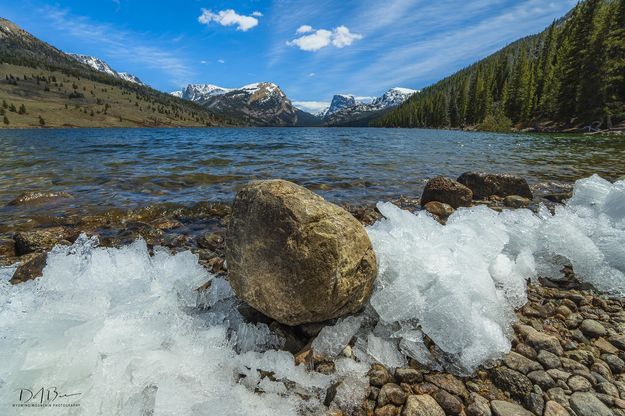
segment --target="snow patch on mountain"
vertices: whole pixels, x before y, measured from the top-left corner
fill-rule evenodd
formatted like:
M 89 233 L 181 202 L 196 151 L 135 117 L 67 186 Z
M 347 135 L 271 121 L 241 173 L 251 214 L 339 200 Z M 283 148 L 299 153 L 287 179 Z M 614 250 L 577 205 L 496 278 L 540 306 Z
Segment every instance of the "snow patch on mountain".
M 70 53 L 69 56 L 78 61 L 98 71 L 115 77 L 123 80 L 135 83 L 141 85 L 146 85 L 137 77 L 133 75 L 126 72 L 118 72 L 112 68 L 104 61 L 96 57 L 80 54 L 76 54 Z

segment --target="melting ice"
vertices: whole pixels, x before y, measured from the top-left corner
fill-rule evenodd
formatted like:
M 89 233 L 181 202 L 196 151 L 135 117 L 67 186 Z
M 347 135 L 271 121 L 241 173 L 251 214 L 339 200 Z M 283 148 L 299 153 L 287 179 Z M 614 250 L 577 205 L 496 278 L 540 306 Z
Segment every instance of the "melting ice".
M 625 180 L 613 184 L 596 176 L 576 182 L 572 199 L 564 206 L 557 207 L 554 216 L 543 206 L 537 216 L 528 210 L 514 210 L 498 213 L 484 206 L 458 210 L 449 219 L 446 226 L 441 225 L 423 211 L 412 214 L 389 203 L 381 203 L 377 206 L 385 218 L 368 229 L 379 263 L 379 275 L 376 288 L 370 302 L 384 325 L 399 325 L 404 329 L 422 330 L 443 353 L 439 359 L 449 369 L 461 374 L 469 374 L 481 364 L 500 357 L 510 349 L 511 326 L 515 319 L 514 310 L 526 303 L 526 280 L 543 276 L 560 279 L 562 266 L 571 265 L 579 278 L 608 293 L 625 296 Z M 413 351 L 405 346 L 416 346 L 410 336 L 395 334 L 386 339 L 395 340 L 399 337 L 405 353 L 422 362 L 432 361 L 423 348 Z
M 514 310 L 526 303 L 526 280 L 541 275 L 559 279 L 562 265 L 572 265 L 578 277 L 609 293 L 625 295 L 625 182 L 610 183 L 595 176 L 576 183 L 573 198 L 553 214 L 542 208 L 538 215 L 524 209 L 497 213 L 483 206 L 457 210 L 443 227 L 424 212 L 412 214 L 387 203 L 378 205 L 385 218 L 368 229 L 381 266 L 377 285 L 370 302 L 360 316 L 344 318 L 322 331 L 312 346 L 317 354 L 338 357 L 353 337 L 353 358 L 335 358 L 336 374 L 328 377 L 295 365 L 291 353 L 275 350 L 284 342 L 265 325 L 247 323 L 237 309 L 239 303 L 226 280 L 209 275 L 190 252 L 174 254 L 158 248 L 151 257 L 143 241 L 121 248 L 98 248 L 96 240 L 81 237 L 73 246 L 53 249 L 41 278 L 15 286 L 8 284 L 14 268 L 0 269 L 0 404 L 14 403 L 16 388 L 54 385 L 63 393 L 78 393 L 79 408 L 46 408 L 46 414 L 167 415 L 320 414 L 327 387 L 340 380 L 333 403 L 348 411 L 359 403 L 366 393 L 368 364 L 376 360 L 390 367 L 405 366 L 407 355 L 434 369 L 444 367 L 461 374 L 470 373 L 479 365 L 500 357 L 509 350 Z M 210 289 L 198 297 L 195 289 L 210 279 Z M 433 354 L 424 343 L 424 333 L 437 344 Z

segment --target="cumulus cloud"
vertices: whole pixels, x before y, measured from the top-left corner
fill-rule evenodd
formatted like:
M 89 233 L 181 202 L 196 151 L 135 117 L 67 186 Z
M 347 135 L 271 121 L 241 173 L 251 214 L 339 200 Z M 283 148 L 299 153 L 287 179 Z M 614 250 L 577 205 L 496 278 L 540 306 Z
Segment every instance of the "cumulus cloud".
M 297 29 L 296 34 L 306 34 L 297 38 L 287 42 L 287 46 L 295 46 L 304 51 L 317 51 L 330 45 L 340 48 L 349 46 L 355 41 L 363 38 L 362 34 L 353 33 L 344 25 L 336 27 L 332 30 L 320 29 L 316 30 L 308 25 L 303 25 Z
M 237 26 L 237 30 L 245 32 L 257 26 L 259 22 L 258 17 L 263 15 L 259 12 L 254 12 L 251 16 L 239 15 L 235 10 L 231 9 L 223 10 L 216 13 L 206 9 L 202 9 L 202 13 L 198 18 L 199 22 L 207 25 L 213 22 L 215 22 L 223 26 Z
M 313 30 L 312 26 L 308 25 L 302 25 L 297 29 L 296 34 L 302 34 L 312 32 Z
M 223 64 L 225 63 L 225 60 L 221 59 L 218 59 L 218 63 Z

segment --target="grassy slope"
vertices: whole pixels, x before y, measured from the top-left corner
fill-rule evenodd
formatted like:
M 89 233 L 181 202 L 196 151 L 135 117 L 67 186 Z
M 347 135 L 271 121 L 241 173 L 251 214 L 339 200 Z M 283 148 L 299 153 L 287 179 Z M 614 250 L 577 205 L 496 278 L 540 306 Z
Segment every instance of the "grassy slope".
M 22 104 L 26 105 L 27 113 L 22 115 L 4 109 L 10 124 L 3 123 L 4 116 L 0 115 L 0 128 L 27 127 L 40 127 L 39 115 L 43 118 L 47 127 L 198 127 L 234 125 L 233 121 L 218 115 L 198 105 L 146 87 L 131 83 L 97 71 L 76 61 L 61 51 L 33 36 L 8 20 L 0 18 L 0 104 L 3 100 L 19 109 Z M 75 87 L 76 92 L 83 94 L 84 98 L 69 98 Z M 5 78 L 9 73 L 16 81 Z
M 40 127 L 39 115 L 44 119 L 46 127 L 177 127 L 181 126 L 202 127 L 223 124 L 201 109 L 193 109 L 187 105 L 163 104 L 142 94 L 139 95 L 119 85 L 112 85 L 58 72 L 0 63 L 0 100 L 5 100 L 9 105 L 13 104 L 18 109 L 23 104 L 28 112 L 22 115 L 5 109 L 5 113 L 9 121 L 9 125 L 4 124 L 0 115 L 0 127 Z M 84 98 L 69 98 L 74 85 L 78 87 L 76 91 L 84 95 Z M 17 86 L 5 79 L 8 74 L 17 79 Z M 105 113 L 106 104 L 110 106 Z M 39 84 L 36 77 L 40 77 Z M 42 81 L 41 77 L 49 81 Z

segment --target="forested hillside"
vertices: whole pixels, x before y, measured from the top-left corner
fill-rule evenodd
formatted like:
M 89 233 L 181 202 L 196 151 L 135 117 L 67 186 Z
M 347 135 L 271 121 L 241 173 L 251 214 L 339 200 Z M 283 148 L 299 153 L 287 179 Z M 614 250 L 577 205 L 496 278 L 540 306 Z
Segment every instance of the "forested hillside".
M 565 18 L 555 22 L 542 33 L 522 39 L 481 61 L 423 90 L 394 111 L 373 122 L 373 126 L 402 127 L 455 127 L 482 126 L 486 129 L 507 129 L 513 124 L 519 127 L 534 127 L 558 129 L 590 126 L 604 130 L 625 121 L 625 0 L 587 0 L 580 3 Z

